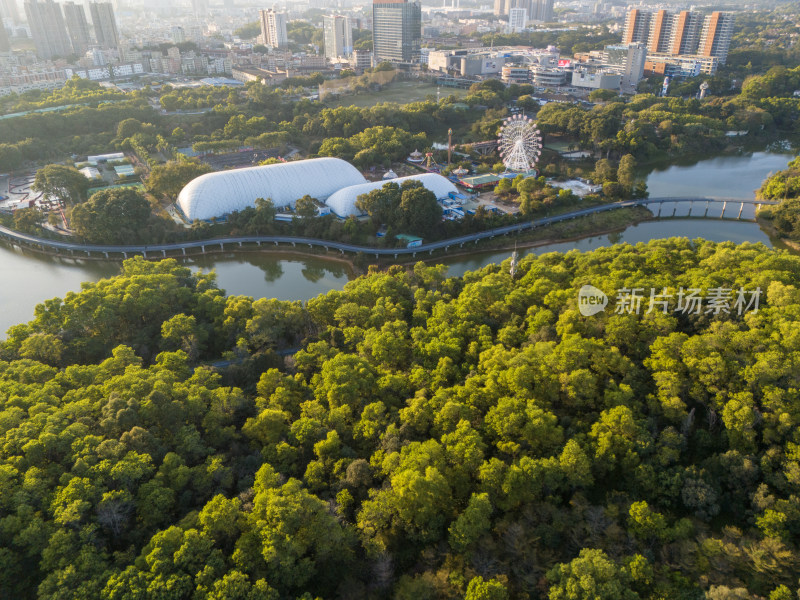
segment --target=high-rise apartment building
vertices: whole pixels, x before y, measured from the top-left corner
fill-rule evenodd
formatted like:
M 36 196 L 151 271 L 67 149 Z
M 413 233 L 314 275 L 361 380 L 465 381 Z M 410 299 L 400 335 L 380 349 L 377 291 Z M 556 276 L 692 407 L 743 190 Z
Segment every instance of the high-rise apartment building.
M 665 10 L 659 10 L 651 16 L 650 23 L 650 28 L 647 40 L 648 50 L 653 53 L 660 52 L 670 52 L 670 43 L 673 21 L 673 15 Z
M 288 46 L 288 40 L 286 22 L 286 15 L 283 13 L 279 13 L 272 9 L 259 11 L 261 31 L 265 46 L 272 48 L 284 48 Z
M 419 1 L 397 0 L 373 0 L 373 53 L 376 64 L 384 61 L 405 63 L 416 62 L 420 61 L 421 35 L 421 5 Z
M 10 52 L 10 43 L 9 39 L 8 34 L 3 23 L 1 18 L 0 21 L 0 52 Z
M 622 42 L 623 44 L 640 43 L 647 43 L 650 30 L 650 24 L 652 13 L 646 12 L 639 9 L 633 9 L 628 12 L 626 18 Z
M 733 31 L 734 14 L 718 11 L 706 16 L 694 11 L 682 11 L 676 14 L 665 10 L 661 10 L 651 13 L 634 8 L 627 14 L 623 36 L 623 43 L 627 44 L 641 42 L 646 42 L 648 52 L 652 54 L 667 54 L 677 56 L 697 55 L 717 58 L 720 65 L 725 63 Z
M 38 56 L 42 59 L 47 60 L 57 56 L 68 56 L 73 53 L 60 6 L 51 0 L 26 0 L 24 5 L 25 11 Z
M 510 33 L 519 33 L 526 27 L 528 18 L 527 17 L 527 9 L 523 8 L 513 8 L 509 10 L 509 22 L 507 31 Z
M 90 10 L 96 38 L 98 45 L 107 48 L 118 48 L 119 44 L 119 36 L 112 4 L 109 2 L 101 2 L 90 4 Z
M 699 42 L 698 54 L 702 56 L 718 58 L 720 64 L 725 64 L 727 57 L 731 39 L 733 34 L 733 29 L 735 18 L 732 13 L 719 12 L 717 11 L 706 17 L 704 20 Z
M 72 46 L 74 54 L 79 55 L 85 54 L 91 44 L 90 30 L 83 5 L 69 1 L 62 4 L 67 29 Z
M 528 8 L 529 19 L 533 21 L 544 22 L 553 22 L 553 0 L 530 0 L 526 3 L 530 6 L 518 2 L 518 6 Z
M 17 24 L 20 20 L 16 0 L 0 0 L 0 19 L 7 18 Z
M 525 9 L 527 19 L 531 21 L 544 22 L 549 22 L 553 21 L 553 0 L 495 0 L 494 5 L 494 14 L 499 15 L 510 15 L 512 9 Z
M 349 57 L 353 52 L 352 27 L 349 18 L 345 16 L 334 15 L 336 16 L 325 16 L 323 22 L 324 44 L 325 56 L 330 59 L 342 57 Z
M 208 15 L 209 7 L 209 0 L 192 0 L 192 8 L 195 18 L 203 18 Z
M 694 54 L 698 48 L 699 38 L 703 20 L 702 14 L 696 12 L 683 10 L 679 13 L 673 19 L 670 35 L 670 53 L 675 55 Z

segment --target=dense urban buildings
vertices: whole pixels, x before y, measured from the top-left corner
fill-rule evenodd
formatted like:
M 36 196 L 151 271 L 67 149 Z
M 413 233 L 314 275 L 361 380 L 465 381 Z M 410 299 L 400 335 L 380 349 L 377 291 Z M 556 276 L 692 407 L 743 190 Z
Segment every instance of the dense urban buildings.
M 279 13 L 272 9 L 259 11 L 261 33 L 263 40 L 265 46 L 272 48 L 284 48 L 288 46 L 288 40 L 286 24 L 286 15 L 283 13 Z
M 373 37 L 374 59 L 376 63 L 384 61 L 399 63 L 419 62 L 420 58 L 421 38 L 421 6 L 419 2 L 404 0 L 376 0 L 373 4 Z
M 90 9 L 97 42 L 99 46 L 106 48 L 111 48 L 115 49 L 119 47 L 119 36 L 113 8 L 111 2 L 104 2 L 100 3 L 91 3 Z
M 324 46 L 325 56 L 330 59 L 334 59 L 342 57 L 349 57 L 353 52 L 352 27 L 349 18 L 345 16 L 336 15 L 324 17 L 323 27 L 324 35 Z
M 26 0 L 24 7 L 38 57 L 47 60 L 56 57 L 64 57 L 72 54 L 72 46 L 70 42 L 60 5 L 50 0 Z
M 74 54 L 79 55 L 85 54 L 91 44 L 90 28 L 83 5 L 69 1 L 62 4 L 67 28 Z
M 511 15 L 511 11 L 515 9 L 525 9 L 527 20 L 539 22 L 548 22 L 553 21 L 553 0 L 495 0 L 494 5 L 494 13 L 497 15 Z

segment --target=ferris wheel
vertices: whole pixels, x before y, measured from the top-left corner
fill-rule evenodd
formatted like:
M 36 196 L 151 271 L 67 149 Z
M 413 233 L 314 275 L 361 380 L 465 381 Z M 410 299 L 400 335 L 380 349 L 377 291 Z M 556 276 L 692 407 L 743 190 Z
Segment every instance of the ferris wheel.
M 518 114 L 505 119 L 500 131 L 498 141 L 498 149 L 503 162 L 509 171 L 524 172 L 534 168 L 541 155 L 542 142 L 541 133 L 534 122 L 529 118 Z

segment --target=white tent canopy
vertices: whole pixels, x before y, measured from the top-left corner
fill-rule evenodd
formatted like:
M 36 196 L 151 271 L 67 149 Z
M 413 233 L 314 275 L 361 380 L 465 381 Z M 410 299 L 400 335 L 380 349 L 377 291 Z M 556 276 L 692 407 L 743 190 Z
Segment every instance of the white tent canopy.
M 446 198 L 451 193 L 457 193 L 457 188 L 447 179 L 440 175 L 432 173 L 415 175 L 387 180 L 363 183 L 341 189 L 331 195 L 326 202 L 337 216 L 344 218 L 351 216 L 357 216 L 364 214 L 355 207 L 356 201 L 359 196 L 380 188 L 389 183 L 395 183 L 401 186 L 404 181 L 415 180 L 419 181 L 439 199 Z
M 343 188 L 367 182 L 362 174 L 351 163 L 335 158 L 319 158 L 205 174 L 189 182 L 179 194 L 177 204 L 188 220 L 206 220 L 254 206 L 257 198 L 271 199 L 275 206 L 293 206 L 298 198 L 308 195 L 322 201 Z

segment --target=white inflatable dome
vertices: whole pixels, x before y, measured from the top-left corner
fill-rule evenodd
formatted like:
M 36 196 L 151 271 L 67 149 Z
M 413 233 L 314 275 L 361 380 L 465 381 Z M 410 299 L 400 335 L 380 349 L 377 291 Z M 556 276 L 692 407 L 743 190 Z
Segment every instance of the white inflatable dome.
M 457 189 L 451 181 L 441 175 L 432 173 L 415 175 L 387 180 L 363 183 L 341 189 L 333 194 L 325 202 L 337 216 L 344 218 L 353 215 L 357 216 L 364 214 L 355 207 L 356 201 L 359 196 L 380 188 L 387 183 L 394 183 L 401 185 L 404 181 L 413 180 L 419 181 L 439 199 L 446 198 L 451 193 L 457 193 Z
M 296 200 L 307 195 L 323 201 L 339 189 L 367 182 L 361 173 L 351 164 L 338 158 L 325 157 L 319 158 L 205 174 L 189 182 L 179 194 L 177 204 L 188 220 L 206 220 L 254 206 L 257 198 L 271 199 L 275 206 L 294 206 Z

